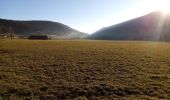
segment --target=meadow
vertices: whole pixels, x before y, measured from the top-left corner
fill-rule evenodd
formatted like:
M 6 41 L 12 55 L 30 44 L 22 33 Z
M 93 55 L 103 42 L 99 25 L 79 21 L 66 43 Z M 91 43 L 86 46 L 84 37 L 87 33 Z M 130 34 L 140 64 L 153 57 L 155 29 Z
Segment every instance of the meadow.
M 166 42 L 137 41 L 108 41 L 86 40 L 48 40 L 44 41 L 40 40 L 14 40 L 0 39 L 0 100 L 63 100 L 67 99 L 82 100 L 88 100 L 86 99 L 95 100 L 135 100 L 139 99 L 148 100 L 152 100 L 159 99 L 166 100 L 170 99 L 170 43 Z

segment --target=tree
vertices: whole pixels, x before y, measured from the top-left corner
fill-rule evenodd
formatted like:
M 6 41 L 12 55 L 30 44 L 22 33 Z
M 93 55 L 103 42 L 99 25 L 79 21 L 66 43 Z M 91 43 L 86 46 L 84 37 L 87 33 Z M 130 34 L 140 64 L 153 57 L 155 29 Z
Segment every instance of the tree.
M 9 27 L 9 32 L 11 40 L 13 39 L 14 35 L 14 31 L 12 27 Z
M 0 27 L 0 34 L 2 34 L 2 27 Z
M 8 29 L 6 28 L 2 28 L 2 32 L 5 33 L 9 32 L 8 31 Z
M 8 32 L 6 28 L 2 27 L 0 27 L 0 34 L 4 34 Z

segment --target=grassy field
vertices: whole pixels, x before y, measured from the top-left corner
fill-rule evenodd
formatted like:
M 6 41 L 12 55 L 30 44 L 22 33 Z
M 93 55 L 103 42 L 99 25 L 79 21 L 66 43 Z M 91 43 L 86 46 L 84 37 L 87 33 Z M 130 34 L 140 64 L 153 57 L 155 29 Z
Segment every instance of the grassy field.
M 170 99 L 170 43 L 162 42 L 153 42 L 131 41 L 103 41 L 81 40 L 49 40 L 45 41 L 19 40 L 5 40 L 1 39 L 0 42 L 0 100 L 18 100 L 22 99 L 29 100 L 39 100 L 68 99 L 83 100 L 90 99 L 94 100 L 121 99 L 129 100 L 144 99 L 148 100 L 163 99 Z

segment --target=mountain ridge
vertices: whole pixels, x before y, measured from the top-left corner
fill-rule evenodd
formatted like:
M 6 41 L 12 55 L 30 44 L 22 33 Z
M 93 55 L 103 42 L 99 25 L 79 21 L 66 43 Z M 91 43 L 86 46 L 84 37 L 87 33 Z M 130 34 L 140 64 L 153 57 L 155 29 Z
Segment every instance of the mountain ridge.
M 63 37 L 61 38 L 82 38 L 87 36 L 89 34 L 81 32 L 74 29 L 64 24 L 57 22 L 42 20 L 16 20 L 4 19 L 0 19 L 0 34 L 8 33 L 12 32 L 18 34 L 16 35 L 26 36 L 26 37 L 30 35 L 36 35 L 38 34 L 49 35 L 55 38 L 55 37 L 59 38 Z
M 158 11 L 156 11 L 143 16 L 132 19 L 118 24 L 112 25 L 101 30 L 97 31 L 89 36 L 88 37 L 89 39 L 106 40 L 170 40 L 170 15 L 164 16 L 164 14 Z M 161 23 L 162 25 L 159 24 Z

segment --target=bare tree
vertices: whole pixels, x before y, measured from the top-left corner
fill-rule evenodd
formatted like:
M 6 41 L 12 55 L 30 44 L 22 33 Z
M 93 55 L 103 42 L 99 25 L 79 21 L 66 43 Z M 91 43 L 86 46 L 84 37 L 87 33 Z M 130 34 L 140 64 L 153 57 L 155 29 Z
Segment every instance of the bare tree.
M 2 35 L 3 34 L 2 29 L 2 27 L 0 27 L 0 39 Z
M 0 27 L 0 34 L 4 34 L 6 30 L 2 27 Z
M 14 35 L 14 31 L 12 27 L 9 27 L 9 32 L 11 40 L 13 39 Z
M 0 34 L 4 33 L 2 31 L 2 27 L 0 27 Z

